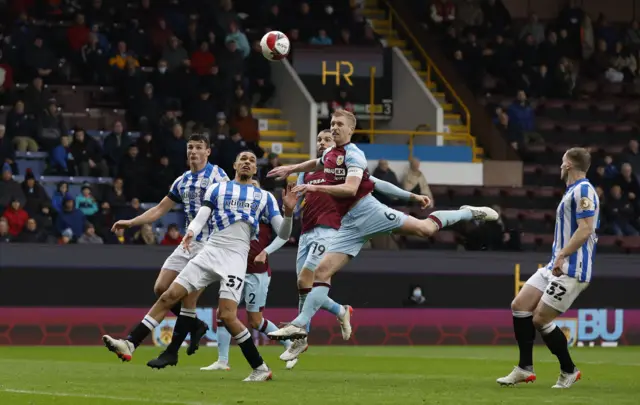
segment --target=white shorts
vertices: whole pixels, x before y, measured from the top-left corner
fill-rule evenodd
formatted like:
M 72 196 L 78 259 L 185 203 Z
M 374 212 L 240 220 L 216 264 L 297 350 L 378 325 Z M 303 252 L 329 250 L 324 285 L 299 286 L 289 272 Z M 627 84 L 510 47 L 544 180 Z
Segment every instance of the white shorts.
M 197 290 L 203 289 L 215 282 L 220 280 L 220 289 L 219 298 L 232 300 L 238 303 L 241 301 L 243 290 L 247 264 L 247 252 L 241 252 L 209 244 L 205 244 L 199 253 L 192 259 L 178 276 L 175 281 L 186 289 L 190 293 Z
M 566 312 L 577 298 L 590 284 L 586 282 L 581 282 L 577 279 L 564 274 L 559 277 L 554 276 L 551 271 L 547 267 L 538 269 L 527 281 L 525 285 L 529 285 L 543 292 L 542 302 L 554 309 L 562 313 Z
M 175 250 L 171 254 L 165 261 L 161 269 L 171 270 L 179 273 L 184 269 L 191 259 L 192 259 L 201 251 L 204 244 L 203 242 L 199 242 L 193 241 L 190 246 L 190 252 L 188 252 L 184 249 L 182 245 L 177 246 Z

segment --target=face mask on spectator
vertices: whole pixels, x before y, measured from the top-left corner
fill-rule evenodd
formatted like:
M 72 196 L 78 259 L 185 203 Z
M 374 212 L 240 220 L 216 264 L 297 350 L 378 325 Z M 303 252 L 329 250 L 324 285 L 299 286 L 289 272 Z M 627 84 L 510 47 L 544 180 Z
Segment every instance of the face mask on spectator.
M 167 67 L 160 67 L 159 66 L 158 71 L 162 74 L 166 73 L 167 69 Z

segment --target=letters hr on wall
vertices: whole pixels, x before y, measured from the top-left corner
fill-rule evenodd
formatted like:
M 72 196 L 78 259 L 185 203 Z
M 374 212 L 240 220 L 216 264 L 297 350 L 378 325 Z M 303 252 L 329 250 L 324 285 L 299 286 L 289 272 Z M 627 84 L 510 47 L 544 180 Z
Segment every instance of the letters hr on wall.
M 374 103 L 373 112 L 376 119 L 390 119 L 392 115 L 392 63 L 389 50 L 378 47 L 357 47 L 333 46 L 329 47 L 315 46 L 310 47 L 302 45 L 295 47 L 292 53 L 292 64 L 304 84 L 319 105 L 319 118 L 326 118 L 333 110 L 341 90 L 346 92 L 348 105 L 341 105 L 342 108 L 349 109 L 361 118 L 368 115 L 371 110 L 371 68 L 375 67 L 374 92 Z

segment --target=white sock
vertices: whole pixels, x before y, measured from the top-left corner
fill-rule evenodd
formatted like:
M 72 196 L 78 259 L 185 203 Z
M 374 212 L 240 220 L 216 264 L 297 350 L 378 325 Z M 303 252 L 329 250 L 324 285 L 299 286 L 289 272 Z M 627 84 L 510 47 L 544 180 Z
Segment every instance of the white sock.
M 345 315 L 346 311 L 345 307 L 342 305 L 340 305 L 339 311 L 337 316 L 341 318 Z
M 256 368 L 256 370 L 263 371 L 267 371 L 269 370 L 268 366 L 264 363 L 263 362 L 261 366 L 260 364 L 260 366 Z

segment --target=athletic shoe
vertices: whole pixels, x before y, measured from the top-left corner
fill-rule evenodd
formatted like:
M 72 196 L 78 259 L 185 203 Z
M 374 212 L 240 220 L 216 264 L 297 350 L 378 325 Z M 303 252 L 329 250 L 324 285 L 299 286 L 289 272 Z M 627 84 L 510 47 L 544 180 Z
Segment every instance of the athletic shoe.
M 268 337 L 273 340 L 296 340 L 303 339 L 307 337 L 307 332 L 305 328 L 301 327 L 292 324 L 288 324 L 283 327 L 275 331 L 268 334 Z
M 178 353 L 171 353 L 167 351 L 163 351 L 158 357 L 147 362 L 147 366 L 157 369 L 162 369 L 168 366 L 176 366 L 178 362 Z
M 272 379 L 272 371 L 265 365 L 267 364 L 263 364 L 257 368 L 253 370 L 249 376 L 242 381 L 246 382 L 259 382 L 268 381 Z
M 569 373 L 561 372 L 561 373 L 556 383 L 552 388 L 566 389 L 569 388 L 579 380 L 581 379 L 581 372 L 576 369 L 573 373 Z
M 189 356 L 195 353 L 199 348 L 200 341 L 206 334 L 210 327 L 203 321 L 197 318 L 197 325 L 194 331 L 192 331 L 190 338 L 190 342 L 186 352 Z
M 293 369 L 297 363 L 298 361 L 297 357 L 296 359 L 291 360 L 286 362 L 286 369 L 289 370 Z
M 280 359 L 283 361 L 289 362 L 296 359 L 303 353 L 308 349 L 308 344 L 306 338 L 302 339 L 296 340 L 280 355 Z
M 135 349 L 133 343 L 123 339 L 115 339 L 105 334 L 102 338 L 104 344 L 108 349 L 110 351 L 116 354 L 123 362 L 127 362 L 131 361 L 133 353 Z
M 496 379 L 497 383 L 503 386 L 512 386 L 521 383 L 527 383 L 536 381 L 536 376 L 534 372 L 525 370 L 517 366 L 516 366 L 510 374 L 504 377 Z
M 459 208 L 463 209 L 467 208 L 471 210 L 474 220 L 485 221 L 496 221 L 499 219 L 499 215 L 496 211 L 489 207 L 480 207 L 464 205 Z
M 205 371 L 215 371 L 219 370 L 228 371 L 230 370 L 230 367 L 227 362 L 221 361 L 219 360 L 206 367 L 201 367 L 200 370 Z
M 343 305 L 345 312 L 342 317 L 336 316 L 341 326 L 342 337 L 345 341 L 350 339 L 352 333 L 352 329 L 350 321 L 351 317 L 353 313 L 353 308 L 348 305 Z

